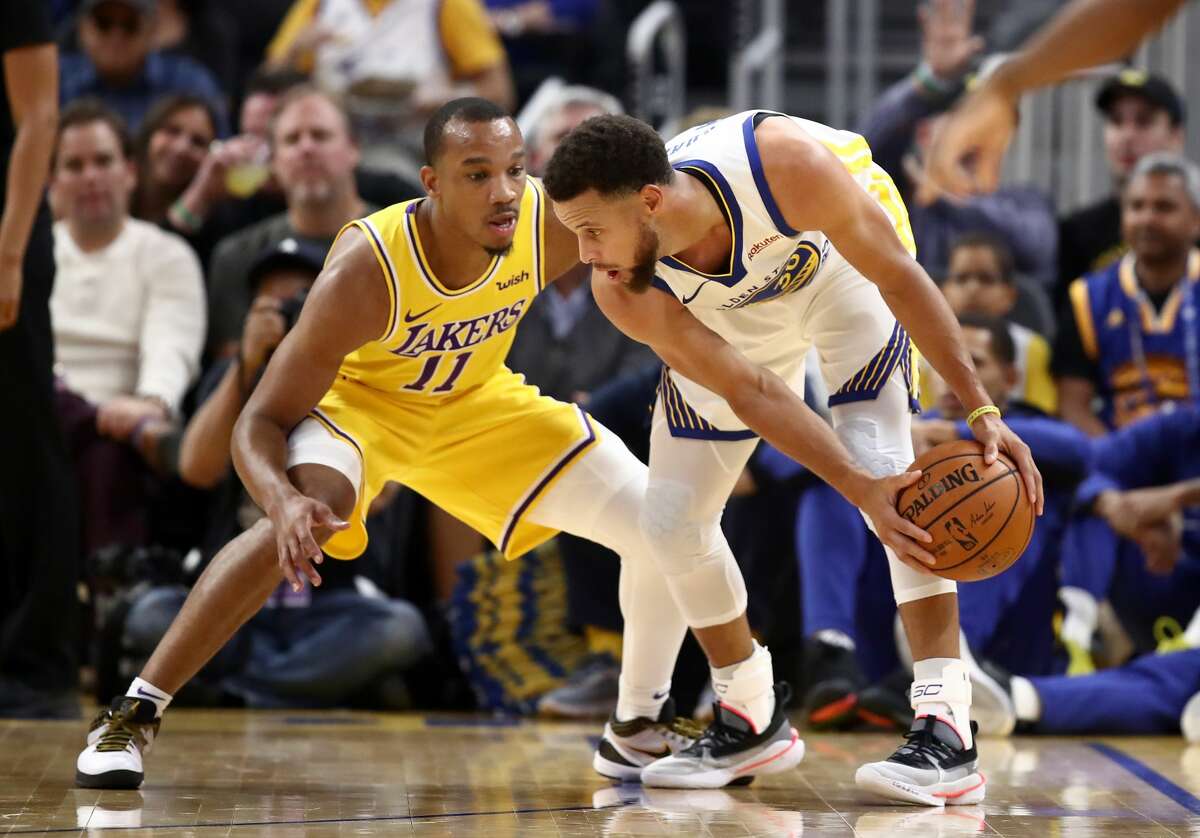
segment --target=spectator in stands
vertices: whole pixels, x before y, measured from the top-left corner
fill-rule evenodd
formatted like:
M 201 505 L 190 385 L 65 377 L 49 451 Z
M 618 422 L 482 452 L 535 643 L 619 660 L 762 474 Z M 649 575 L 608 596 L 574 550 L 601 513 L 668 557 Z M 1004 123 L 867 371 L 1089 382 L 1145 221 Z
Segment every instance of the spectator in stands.
M 868 677 L 878 678 L 891 658 L 879 650 L 891 648 L 893 609 L 875 591 L 886 588 L 887 565 L 880 545 L 869 534 L 857 510 L 822 483 L 806 491 L 801 500 L 796 529 L 801 572 L 802 609 L 808 666 L 805 711 L 813 727 L 845 728 L 863 721 L 876 726 L 909 727 L 911 711 L 906 691 L 912 678 L 908 671 L 867 688 Z M 980 315 L 961 315 L 965 343 L 986 390 L 1021 437 L 1030 444 L 1046 489 L 1045 512 L 1021 561 L 1001 576 L 961 588 L 964 660 L 971 651 L 1028 674 L 1044 674 L 1055 669 L 1053 625 L 1059 543 L 1075 488 L 1087 472 L 1090 450 L 1086 436 L 1070 426 L 1009 400 L 1016 374 L 1016 348 L 1004 321 Z M 918 454 L 937 444 L 971 437 L 964 407 L 947 391 L 935 410 L 913 424 L 914 448 Z M 975 698 L 973 713 L 984 731 L 1008 733 L 1014 723 L 1000 687 L 983 667 L 971 661 Z
M 1193 244 L 1200 235 L 1200 168 L 1183 158 L 1166 152 L 1144 156 L 1133 170 L 1122 194 L 1122 233 L 1131 250 L 1117 262 L 1071 283 L 1070 304 L 1061 315 L 1051 368 L 1058 379 L 1059 406 L 1062 417 L 1095 437 L 1172 403 L 1200 400 L 1200 253 Z M 1101 405 L 1098 415 L 1092 410 L 1095 398 Z
M 0 411 L 0 434 L 6 441 L 0 477 L 0 718 L 78 717 L 79 632 L 77 510 L 71 464 L 55 418 L 53 378 L 53 340 L 49 302 L 55 274 L 51 215 L 43 198 L 58 119 L 56 80 L 57 57 L 48 6 L 23 0 L 0 0 L 0 378 L 4 387 L 4 409 Z
M 328 92 L 343 96 L 368 162 L 381 168 L 407 167 L 412 174 L 419 168 L 422 126 L 427 116 L 451 98 L 474 95 L 486 98 L 510 110 L 514 105 L 513 85 L 505 52 L 479 0 L 339 0 L 335 2 L 296 0 L 268 49 L 267 61 L 274 68 L 288 67 L 311 72 L 314 82 Z
M 1009 686 L 1017 717 L 1038 732 L 1066 734 L 1093 732 L 1141 734 L 1176 732 L 1183 712 L 1183 725 L 1200 742 L 1200 634 L 1200 408 L 1189 406 L 1151 416 L 1095 441 L 1096 472 L 1078 490 L 1075 500 L 1083 518 L 1071 524 L 1064 549 L 1063 580 L 1095 603 L 1107 598 L 1140 656 L 1126 666 L 1078 678 L 1014 678 Z M 1096 625 L 1094 617 L 1073 640 L 1087 647 Z M 1063 632 L 1073 615 L 1068 609 Z
M 1079 516 L 1073 521 L 1064 545 L 1063 583 L 1073 594 L 1063 599 L 1068 607 L 1063 629 L 1064 639 L 1085 653 L 1091 650 L 1099 602 L 1108 599 L 1137 652 L 1148 651 L 1165 642 L 1168 647 L 1200 607 L 1200 409 L 1193 405 L 1149 416 L 1095 441 L 1096 472 L 1079 490 L 1076 499 Z
M 244 198 L 265 180 L 268 170 L 268 147 L 266 141 L 254 136 L 239 136 L 223 142 L 216 141 L 216 114 L 207 100 L 188 94 L 171 94 L 160 99 L 148 114 L 136 143 L 138 182 L 133 204 L 133 216 L 154 223 L 185 238 L 196 252 L 202 263 L 206 263 L 218 240 L 239 228 L 241 216 L 230 204 Z
M 222 356 L 236 353 L 243 320 L 250 306 L 247 272 L 257 254 L 289 237 L 327 249 L 343 225 L 374 210 L 360 196 L 355 185 L 355 168 L 361 158 L 345 114 L 330 96 L 308 86 L 290 90 L 282 99 L 271 128 L 272 172 L 286 199 L 287 210 L 224 239 L 216 246 L 210 268 L 210 350 Z
M 58 271 L 51 303 L 57 369 L 62 377 L 58 412 L 75 458 L 83 500 L 84 548 L 87 553 L 111 543 L 138 544 L 145 538 L 144 471 L 134 449 L 144 423 L 177 415 L 185 392 L 197 372 L 204 338 L 205 318 L 202 271 L 194 254 L 182 239 L 128 214 L 136 177 L 129 136 L 119 116 L 98 101 L 82 100 L 67 106 L 61 117 L 51 184 L 54 201 L 64 217 L 54 225 L 55 255 Z
M 1184 147 L 1185 107 L 1178 93 L 1166 78 L 1130 68 L 1110 78 L 1099 90 L 1095 104 L 1104 116 L 1103 137 L 1106 157 L 1113 181 L 1113 192 L 1097 202 L 1077 210 L 1061 219 L 1059 227 L 1059 265 L 1054 300 L 1057 307 L 1066 302 L 1068 285 L 1079 277 L 1108 266 L 1125 252 L 1127 245 L 1122 235 L 1120 194 L 1136 164 L 1146 154 L 1165 151 L 1181 153 Z
M 391 688 L 400 672 L 429 652 L 430 638 L 423 617 L 410 602 L 385 598 L 363 573 L 374 563 L 395 559 L 372 552 L 354 562 L 326 562 L 321 586 L 294 593 L 286 583 L 201 674 L 199 689 L 193 689 L 193 701 L 221 701 L 230 695 L 254 707 L 332 706 L 352 702 L 395 706 L 397 690 Z M 200 406 L 186 427 L 180 454 L 180 476 L 192 486 L 220 489 L 202 547 L 205 564 L 222 544 L 263 516 L 231 469 L 230 439 L 235 421 L 270 356 L 296 320 L 304 298 L 322 268 L 326 248 L 289 237 L 256 255 L 247 277 L 254 300 L 246 320 L 237 357 L 220 360 L 206 376 L 200 388 Z M 186 588 L 171 586 L 152 589 L 135 602 L 125 622 L 124 635 L 128 654 L 144 658 L 157 644 L 184 603 Z M 373 512 L 389 503 L 386 498 L 373 505 Z
M 225 97 L 208 69 L 184 56 L 154 51 L 154 26 L 155 0 L 85 0 L 78 13 L 78 41 L 82 52 L 62 55 L 60 62 L 60 99 L 64 104 L 81 97 L 97 97 L 118 113 L 133 130 L 137 130 L 154 103 L 160 96 L 170 93 L 190 93 L 210 101 L 217 112 L 217 132 L 221 137 L 227 133 Z
M 971 4 L 952 0 L 934 0 L 917 8 L 922 30 L 922 60 L 916 71 L 884 92 L 859 129 L 870 145 L 874 159 L 893 177 L 907 204 L 917 246 L 917 258 L 935 279 L 946 275 L 951 241 L 966 231 L 985 231 L 1004 241 L 1013 255 L 1016 272 L 1048 290 L 1053 284 L 1057 271 L 1057 237 L 1052 205 L 1046 195 L 1030 187 L 1002 187 L 993 194 L 962 200 L 940 194 L 923 178 L 920 161 L 945 113 L 965 89 L 969 65 L 983 46 L 981 38 L 972 35 Z M 921 202 L 913 199 L 919 191 L 923 193 Z
M 948 268 L 940 287 L 955 315 L 978 315 L 1008 319 L 1017 303 L 1019 291 L 1016 283 L 1011 253 L 1002 241 L 987 233 L 967 233 L 957 238 L 951 245 Z M 1056 413 L 1057 392 L 1050 374 L 1050 346 L 1045 337 L 1028 327 L 1008 320 L 1007 327 L 1016 349 L 1015 369 L 1017 378 L 1009 397 L 1050 414 Z M 922 364 L 922 406 L 931 406 L 942 388 L 935 372 L 926 364 Z

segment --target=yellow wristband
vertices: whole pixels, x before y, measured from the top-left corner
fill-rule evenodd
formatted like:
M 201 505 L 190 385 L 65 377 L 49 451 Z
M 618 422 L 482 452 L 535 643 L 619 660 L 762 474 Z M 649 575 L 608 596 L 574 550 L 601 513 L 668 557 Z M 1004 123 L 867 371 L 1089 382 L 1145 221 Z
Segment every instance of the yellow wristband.
M 973 410 L 967 417 L 966 423 L 971 426 L 975 420 L 984 415 L 993 414 L 1000 418 L 1001 414 L 1001 410 L 995 405 L 986 405 Z

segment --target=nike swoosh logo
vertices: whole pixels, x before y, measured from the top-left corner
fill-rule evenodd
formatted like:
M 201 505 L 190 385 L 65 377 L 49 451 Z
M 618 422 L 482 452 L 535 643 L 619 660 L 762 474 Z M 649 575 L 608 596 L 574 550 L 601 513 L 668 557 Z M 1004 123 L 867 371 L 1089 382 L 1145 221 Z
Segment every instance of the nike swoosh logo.
M 657 692 L 652 695 L 653 700 L 660 700 L 668 696 L 668 692 Z
M 409 310 L 405 313 L 404 317 L 405 323 L 410 323 L 421 318 L 439 308 L 441 304 L 437 304 L 432 307 L 415 315 Z
M 693 293 L 681 299 L 681 303 L 686 305 L 695 299 L 708 282 L 707 280 L 701 283 Z
M 157 699 L 161 700 L 166 697 L 145 691 L 140 685 L 137 690 L 137 694 L 148 697 L 153 699 Z
M 631 749 L 654 759 L 660 759 L 671 755 L 671 751 L 669 747 L 664 747 L 660 752 L 650 751 L 638 748 L 631 748 Z

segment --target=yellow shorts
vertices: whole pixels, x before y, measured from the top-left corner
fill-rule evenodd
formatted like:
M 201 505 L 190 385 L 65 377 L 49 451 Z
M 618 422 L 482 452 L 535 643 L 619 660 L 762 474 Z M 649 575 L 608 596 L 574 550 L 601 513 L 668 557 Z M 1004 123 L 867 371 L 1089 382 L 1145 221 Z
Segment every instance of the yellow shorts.
M 318 405 L 289 437 L 288 468 L 304 463 L 320 463 L 340 470 L 356 486 L 357 498 L 350 528 L 334 535 L 325 545 L 325 552 L 338 559 L 353 559 L 362 553 L 368 542 L 365 519 L 368 506 L 389 480 L 408 486 L 489 538 L 507 558 L 518 556 L 554 536 L 556 532 L 528 521 L 526 516 L 553 483 L 598 440 L 599 427 L 579 408 L 541 395 L 537 388 L 524 383 L 524 377 L 503 368 L 481 386 L 450 399 L 435 402 L 399 398 L 340 376 Z

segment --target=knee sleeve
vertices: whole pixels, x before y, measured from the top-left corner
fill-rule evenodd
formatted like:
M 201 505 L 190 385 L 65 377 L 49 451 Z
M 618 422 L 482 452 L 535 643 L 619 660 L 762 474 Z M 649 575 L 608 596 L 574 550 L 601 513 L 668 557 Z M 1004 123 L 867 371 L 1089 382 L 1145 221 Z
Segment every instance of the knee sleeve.
M 900 561 L 890 548 L 885 547 L 896 605 L 934 596 L 957 592 L 956 581 L 919 572 Z
M 704 628 L 728 622 L 745 612 L 747 598 L 744 580 L 720 528 L 719 519 L 698 520 L 692 513 L 693 489 L 677 481 L 651 480 L 639 517 L 639 524 L 648 547 L 667 581 L 678 608 L 691 628 Z

